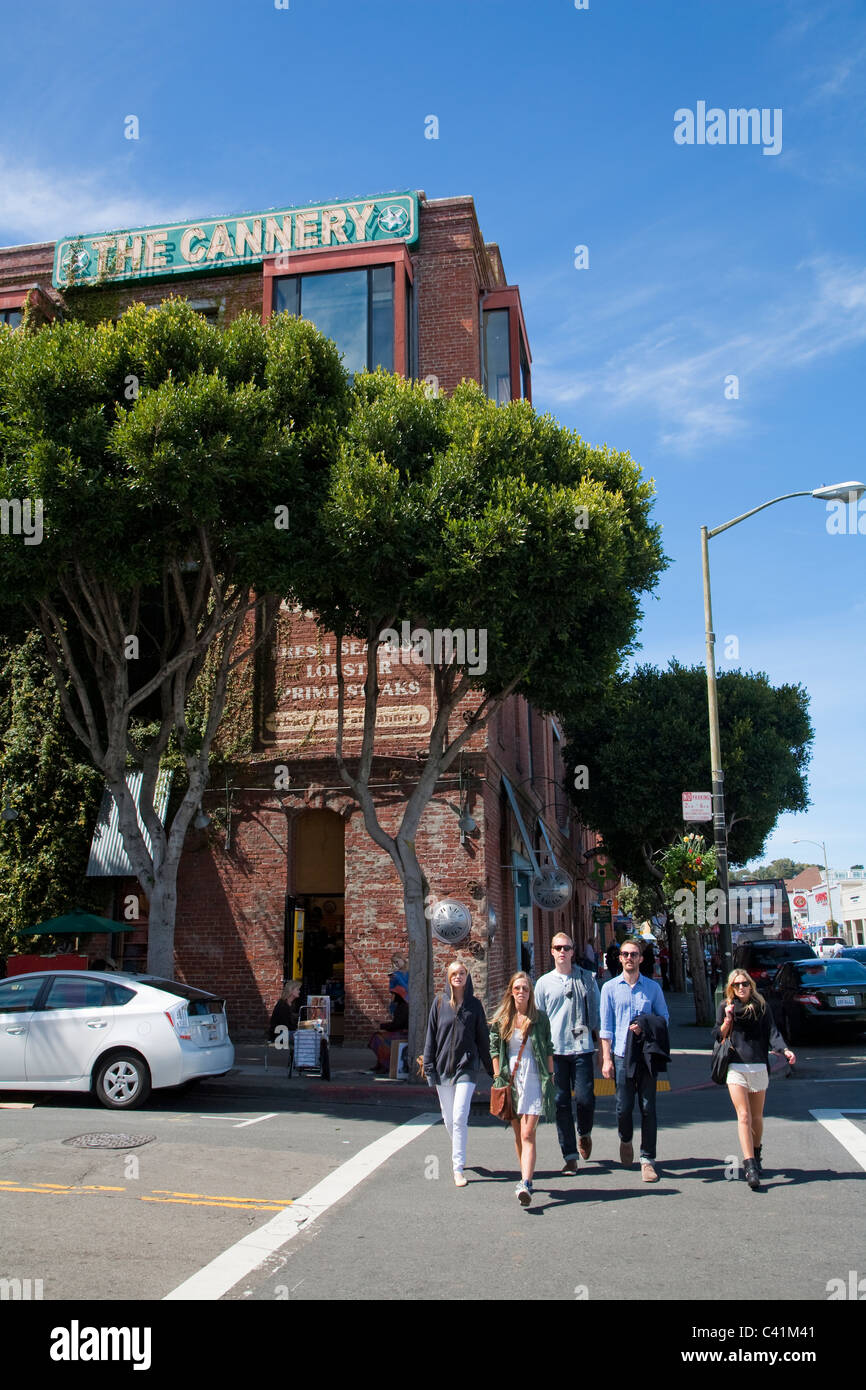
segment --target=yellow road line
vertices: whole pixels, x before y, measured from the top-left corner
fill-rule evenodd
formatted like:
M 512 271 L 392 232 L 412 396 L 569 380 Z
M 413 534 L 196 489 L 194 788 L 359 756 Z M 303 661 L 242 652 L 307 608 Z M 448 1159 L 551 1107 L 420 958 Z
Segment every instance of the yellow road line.
M 210 1196 L 206 1194 L 189 1194 L 157 1189 L 151 1190 L 152 1195 L 133 1194 L 128 1188 L 93 1185 L 76 1186 L 47 1183 L 28 1185 L 0 1179 L 0 1193 L 9 1192 L 42 1195 L 63 1196 L 87 1193 L 129 1193 L 137 1200 L 149 1202 L 223 1207 L 227 1209 L 254 1211 L 280 1211 L 293 1204 L 292 1199 L 264 1199 L 233 1196 Z

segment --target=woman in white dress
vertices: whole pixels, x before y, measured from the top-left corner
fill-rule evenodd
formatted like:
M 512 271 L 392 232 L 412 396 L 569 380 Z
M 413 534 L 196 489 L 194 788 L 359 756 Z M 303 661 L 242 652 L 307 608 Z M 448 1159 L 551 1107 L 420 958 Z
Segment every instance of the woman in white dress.
M 553 1079 L 553 1054 L 549 1020 L 546 1014 L 536 1008 L 530 978 L 521 971 L 511 978 L 499 1008 L 492 1021 L 490 1033 L 490 1049 L 495 1077 L 507 1076 L 511 1077 L 513 1118 L 512 1123 L 521 1176 L 515 1195 L 522 1206 L 528 1207 L 532 1199 L 532 1181 L 536 1160 L 536 1130 L 539 1118 L 551 1121 L 555 1116 L 555 1091 Z

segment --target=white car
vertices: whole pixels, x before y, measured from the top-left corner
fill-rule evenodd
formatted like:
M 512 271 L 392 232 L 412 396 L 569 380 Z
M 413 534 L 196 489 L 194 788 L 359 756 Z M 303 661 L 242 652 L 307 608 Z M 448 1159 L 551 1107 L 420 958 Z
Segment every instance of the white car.
M 0 979 L 0 1091 L 93 1091 L 100 1102 L 109 1108 L 132 1109 L 144 1104 L 153 1088 L 179 1086 L 203 1077 L 224 1074 L 234 1065 L 234 1048 L 229 1038 L 224 999 L 181 983 L 137 975 L 91 971 L 48 971 Z
M 817 949 L 818 956 L 823 959 L 833 958 L 835 952 L 835 947 L 838 945 L 844 948 L 847 944 L 844 937 L 837 935 L 821 937 Z

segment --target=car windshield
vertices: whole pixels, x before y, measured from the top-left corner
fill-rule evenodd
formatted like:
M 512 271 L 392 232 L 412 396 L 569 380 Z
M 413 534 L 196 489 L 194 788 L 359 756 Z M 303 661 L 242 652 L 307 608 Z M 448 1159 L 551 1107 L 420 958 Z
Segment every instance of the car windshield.
M 810 947 L 797 942 L 771 944 L 770 946 L 756 944 L 753 948 L 755 962 L 759 964 L 777 964 L 783 961 L 809 958 L 814 954 Z
M 813 983 L 823 983 L 831 985 L 866 985 L 866 967 L 855 961 L 843 958 L 838 960 L 809 962 L 799 966 L 798 971 L 801 980 Z

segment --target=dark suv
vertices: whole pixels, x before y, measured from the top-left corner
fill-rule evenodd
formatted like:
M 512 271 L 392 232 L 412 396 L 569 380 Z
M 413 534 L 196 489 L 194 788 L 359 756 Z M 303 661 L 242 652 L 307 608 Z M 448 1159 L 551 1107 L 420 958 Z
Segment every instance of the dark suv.
M 734 966 L 738 969 L 744 969 L 751 976 L 759 990 L 764 986 L 768 986 L 779 968 L 788 961 L 815 959 L 816 954 L 813 948 L 806 943 L 798 941 L 759 939 L 739 943 L 734 952 Z

